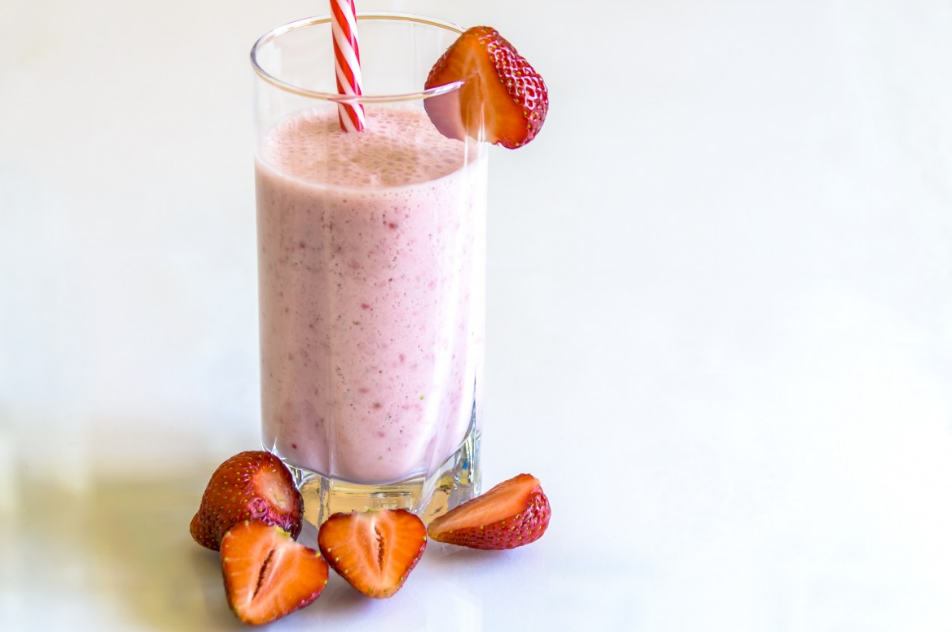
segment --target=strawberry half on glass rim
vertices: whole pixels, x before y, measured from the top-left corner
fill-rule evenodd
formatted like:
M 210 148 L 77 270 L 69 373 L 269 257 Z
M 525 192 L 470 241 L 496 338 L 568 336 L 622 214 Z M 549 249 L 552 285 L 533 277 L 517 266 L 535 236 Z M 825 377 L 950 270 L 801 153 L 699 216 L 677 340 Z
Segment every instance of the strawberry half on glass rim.
M 466 30 L 438 60 L 431 70 L 425 84 L 426 89 L 463 81 L 459 94 L 458 112 L 448 105 L 448 101 L 438 98 L 427 99 L 424 105 L 431 120 L 440 132 L 447 137 L 463 140 L 463 134 L 511 149 L 521 147 L 534 139 L 543 125 L 548 109 L 548 93 L 546 85 L 541 76 L 515 48 L 492 27 L 478 26 Z

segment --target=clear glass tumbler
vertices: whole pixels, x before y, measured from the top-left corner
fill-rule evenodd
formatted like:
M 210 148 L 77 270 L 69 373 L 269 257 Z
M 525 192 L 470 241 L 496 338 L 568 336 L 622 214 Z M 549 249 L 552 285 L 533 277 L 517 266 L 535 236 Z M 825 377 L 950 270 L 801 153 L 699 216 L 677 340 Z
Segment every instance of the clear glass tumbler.
M 427 521 L 477 494 L 485 313 L 485 231 L 487 172 L 487 147 L 476 139 L 449 139 L 436 130 L 429 117 L 458 113 L 462 82 L 423 90 L 430 68 L 461 32 L 460 27 L 440 21 L 402 14 L 365 14 L 357 16 L 364 96 L 347 98 L 336 93 L 331 26 L 327 16 L 300 20 L 268 32 L 252 47 L 251 60 L 255 73 L 256 177 L 263 445 L 290 466 L 305 499 L 305 518 L 317 526 L 333 512 L 388 507 L 408 508 Z M 337 112 L 342 103 L 365 109 L 366 130 L 348 133 L 341 130 Z

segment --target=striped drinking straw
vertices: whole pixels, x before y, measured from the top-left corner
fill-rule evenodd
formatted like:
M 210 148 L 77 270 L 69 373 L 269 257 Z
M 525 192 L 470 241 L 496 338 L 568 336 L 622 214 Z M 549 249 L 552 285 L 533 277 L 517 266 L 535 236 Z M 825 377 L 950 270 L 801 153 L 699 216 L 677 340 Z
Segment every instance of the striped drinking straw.
M 362 94 L 361 85 L 360 57 L 357 36 L 356 11 L 354 0 L 330 0 L 332 17 L 332 28 L 337 89 L 340 95 L 357 96 Z M 351 132 L 363 130 L 366 124 L 363 106 L 359 104 L 338 103 L 340 125 L 343 131 Z

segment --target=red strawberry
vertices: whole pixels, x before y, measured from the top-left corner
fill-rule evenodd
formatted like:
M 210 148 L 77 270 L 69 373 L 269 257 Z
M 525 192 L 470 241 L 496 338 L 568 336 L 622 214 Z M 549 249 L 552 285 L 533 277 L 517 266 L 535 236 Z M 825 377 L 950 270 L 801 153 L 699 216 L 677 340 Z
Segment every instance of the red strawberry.
M 244 521 L 231 528 L 221 540 L 221 562 L 227 600 L 230 608 L 244 623 L 256 625 L 270 622 L 310 604 L 321 594 L 328 581 L 328 565 L 315 551 L 294 541 L 289 533 L 278 527 L 259 521 Z
M 488 142 L 513 149 L 530 142 L 542 127 L 548 108 L 548 92 L 543 79 L 523 57 L 519 55 L 513 46 L 494 29 L 482 26 L 469 29 L 458 38 L 433 66 L 425 84 L 427 89 L 469 79 L 475 74 L 478 79 L 465 82 L 460 92 L 458 112 L 452 111 L 447 99 L 437 97 L 426 99 L 425 106 L 435 126 L 446 136 L 462 140 L 461 117 L 463 128 L 469 136 L 477 139 L 482 126 Z
M 540 538 L 548 527 L 551 515 L 550 506 L 538 480 L 529 474 L 521 474 L 496 486 L 484 494 L 461 505 L 432 521 L 428 528 L 428 535 L 437 541 L 480 549 L 509 549 L 531 543 Z
M 249 451 L 237 454 L 220 465 L 213 474 L 204 493 L 200 507 L 190 524 L 191 535 L 200 545 L 218 551 L 223 534 L 234 525 L 245 520 L 259 520 L 279 526 L 297 539 L 302 527 L 303 500 L 289 471 L 280 459 L 266 451 Z
M 389 509 L 363 512 L 335 513 L 321 525 L 318 536 L 318 544 L 322 554 L 332 568 L 355 588 L 369 597 L 380 598 L 390 597 L 400 589 L 424 552 L 427 538 L 425 526 L 417 516 L 403 509 Z

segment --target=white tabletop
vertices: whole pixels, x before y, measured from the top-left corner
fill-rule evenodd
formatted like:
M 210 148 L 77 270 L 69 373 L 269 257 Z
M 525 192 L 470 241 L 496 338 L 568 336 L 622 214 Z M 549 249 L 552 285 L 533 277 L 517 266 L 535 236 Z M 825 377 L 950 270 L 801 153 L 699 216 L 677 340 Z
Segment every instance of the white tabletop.
M 551 112 L 539 139 L 519 151 L 492 150 L 490 183 L 488 341 L 483 463 L 486 486 L 527 470 L 541 479 L 553 506 L 552 527 L 538 543 L 511 552 L 479 553 L 432 546 L 402 592 L 380 603 L 362 598 L 335 577 L 316 604 L 273 625 L 274 630 L 570 630 L 839 632 L 952 629 L 952 10 L 945 0 L 661 1 L 357 0 L 362 10 L 402 10 L 499 28 L 542 73 L 550 86 Z M 192 543 L 187 527 L 212 469 L 233 452 L 258 447 L 257 316 L 248 48 L 259 34 L 290 19 L 327 12 L 320 2 L 53 0 L 0 2 L 0 627 L 6 632 L 29 630 L 163 631 L 239 629 L 225 603 L 217 557 Z

